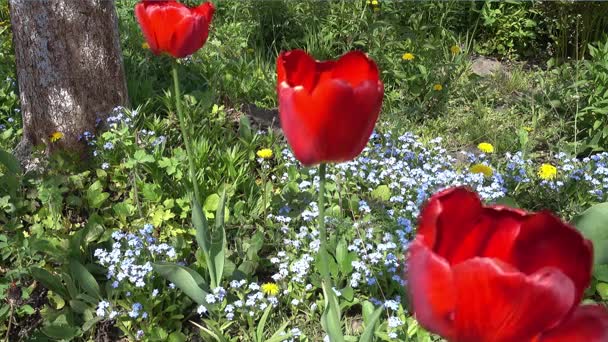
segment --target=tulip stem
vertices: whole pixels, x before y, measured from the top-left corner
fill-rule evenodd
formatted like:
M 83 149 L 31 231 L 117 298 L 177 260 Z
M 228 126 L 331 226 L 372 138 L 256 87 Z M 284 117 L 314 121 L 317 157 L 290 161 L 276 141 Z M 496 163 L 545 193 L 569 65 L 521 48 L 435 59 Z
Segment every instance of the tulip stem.
M 175 60 L 172 65 L 172 72 L 174 84 L 174 89 L 176 105 L 176 109 L 179 120 L 180 128 L 181 130 L 188 159 L 190 179 L 194 190 L 194 199 L 200 204 L 201 199 L 197 180 L 196 179 L 194 157 L 192 150 L 191 141 L 188 132 L 182 106 L 178 72 L 178 65 Z
M 320 242 L 319 251 L 321 265 L 320 266 L 320 270 L 323 282 L 330 288 L 332 287 L 329 269 L 327 244 L 327 233 L 325 225 L 325 194 L 326 172 L 326 164 L 322 162 L 319 166 L 319 183 L 318 206 L 318 225 Z

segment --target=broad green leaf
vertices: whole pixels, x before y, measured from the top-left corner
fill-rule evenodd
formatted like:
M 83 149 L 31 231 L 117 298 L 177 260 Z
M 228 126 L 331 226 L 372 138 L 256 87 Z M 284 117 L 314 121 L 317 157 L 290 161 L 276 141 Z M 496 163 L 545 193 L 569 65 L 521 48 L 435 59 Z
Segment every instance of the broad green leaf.
M 607 263 L 602 265 L 595 265 L 594 268 L 593 274 L 596 279 L 603 282 L 608 282 L 608 267 Z
M 19 162 L 15 157 L 14 155 L 2 149 L 0 149 L 0 163 L 4 165 L 10 173 L 15 174 L 20 174 L 21 172 L 21 167 Z
M 214 212 L 218 209 L 220 201 L 220 197 L 219 195 L 214 193 L 214 194 L 209 195 L 205 200 L 204 206 L 203 207 L 204 211 L 210 212 Z
M 89 272 L 87 268 L 78 261 L 74 259 L 72 259 L 69 264 L 70 272 L 73 278 L 80 287 L 84 289 L 85 292 L 92 296 L 97 298 L 101 298 L 101 295 L 99 286 L 93 275 Z
M 83 331 L 85 331 L 85 332 L 91 329 L 93 326 L 104 318 L 100 316 L 95 316 L 84 323 L 82 327 Z
M 186 267 L 170 263 L 154 263 L 152 268 L 163 277 L 174 284 L 193 300 L 200 305 L 208 305 L 205 299 L 207 293 L 198 285 L 196 280 L 192 275 L 193 271 Z
M 68 298 L 68 293 L 65 287 L 62 283 L 61 278 L 57 276 L 52 274 L 46 270 L 41 268 L 33 267 L 30 269 L 30 273 L 33 278 L 38 281 L 44 286 L 55 293 L 60 296 L 64 299 Z
M 181 332 L 177 331 L 175 331 L 168 336 L 168 341 L 171 342 L 183 342 L 187 341 L 187 336 Z
M 383 306 L 379 306 L 365 321 L 365 329 L 359 340 L 361 342 L 373 342 L 374 333 L 376 329 L 376 325 L 383 311 Z
M 41 328 L 41 331 L 47 336 L 55 340 L 70 340 L 80 335 L 81 333 L 80 329 L 76 327 L 68 325 L 58 324 L 52 324 Z
M 103 192 L 101 182 L 98 180 L 87 189 L 86 194 L 86 198 L 88 203 L 90 207 L 95 208 L 99 208 L 105 201 L 109 197 L 109 193 Z
M 380 185 L 374 190 L 373 190 L 371 194 L 373 198 L 383 201 L 387 201 L 391 198 L 391 193 L 390 188 L 386 185 Z
M 321 318 L 321 322 L 323 327 L 325 331 L 329 336 L 332 342 L 344 342 L 344 337 L 342 331 L 340 316 L 340 311 L 338 298 L 332 288 L 331 288 L 323 281 L 322 288 L 324 293 L 325 301 L 325 308 Z
M 587 238 L 593 242 L 594 258 L 594 264 L 608 264 L 608 203 L 601 203 L 593 206 L 584 211 L 583 213 L 574 219 L 574 224 L 581 233 Z
M 603 300 L 608 300 L 608 283 L 601 282 L 596 285 L 596 290 Z
M 85 302 L 78 300 L 70 300 L 69 303 L 70 307 L 76 312 L 81 314 L 85 312 L 89 307 Z

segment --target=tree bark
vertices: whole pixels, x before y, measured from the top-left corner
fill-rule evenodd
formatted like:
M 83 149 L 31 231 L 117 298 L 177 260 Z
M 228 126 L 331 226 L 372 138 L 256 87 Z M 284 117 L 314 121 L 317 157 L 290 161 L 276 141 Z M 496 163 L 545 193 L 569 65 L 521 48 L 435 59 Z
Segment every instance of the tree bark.
M 97 119 L 105 119 L 114 107 L 127 105 L 128 98 L 120 45 L 116 10 L 113 0 L 9 0 L 10 12 L 23 122 L 23 137 L 19 148 L 23 150 L 44 143 L 48 152 L 61 148 L 78 150 L 85 146 L 78 139 L 84 131 L 94 132 Z M 54 143 L 50 138 L 57 131 L 64 136 Z

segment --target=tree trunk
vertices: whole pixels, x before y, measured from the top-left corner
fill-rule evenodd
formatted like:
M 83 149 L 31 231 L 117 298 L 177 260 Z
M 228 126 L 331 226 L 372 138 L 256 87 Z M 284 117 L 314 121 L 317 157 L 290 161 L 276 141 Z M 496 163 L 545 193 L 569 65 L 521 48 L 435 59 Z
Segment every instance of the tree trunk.
M 10 11 L 23 122 L 23 138 L 16 152 L 20 153 L 42 143 L 46 145 L 49 152 L 59 148 L 78 150 L 85 146 L 78 139 L 85 131 L 94 132 L 97 119 L 105 119 L 114 107 L 126 105 L 128 100 L 119 37 L 116 11 L 113 0 L 9 0 Z M 57 131 L 63 136 L 57 142 L 50 138 Z

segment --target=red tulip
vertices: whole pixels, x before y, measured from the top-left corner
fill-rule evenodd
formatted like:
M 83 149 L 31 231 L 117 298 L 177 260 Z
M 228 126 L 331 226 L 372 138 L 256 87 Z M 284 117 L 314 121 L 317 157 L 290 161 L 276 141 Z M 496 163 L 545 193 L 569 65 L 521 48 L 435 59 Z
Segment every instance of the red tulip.
M 297 159 L 307 166 L 324 162 L 340 162 L 353 159 L 360 154 L 368 141 L 377 120 L 381 107 L 384 91 L 376 63 L 363 53 L 355 51 L 347 53 L 335 61 L 316 61 L 301 49 L 281 53 L 277 61 L 279 110 L 282 129 Z
M 135 15 L 150 48 L 153 53 L 158 54 L 165 52 L 176 58 L 182 58 L 192 54 L 202 47 L 208 38 L 209 28 L 215 8 L 212 3 L 206 2 L 195 8 L 190 8 L 178 2 L 172 1 L 148 1 L 144 0 L 135 5 Z
M 407 275 L 414 313 L 421 325 L 451 341 L 465 342 L 567 342 L 608 341 L 608 310 L 600 305 L 578 306 L 591 279 L 592 261 L 592 244 L 576 230 L 548 212 L 530 213 L 500 206 L 483 206 L 477 195 L 463 188 L 453 188 L 433 196 L 422 212 L 416 237 L 410 248 Z

